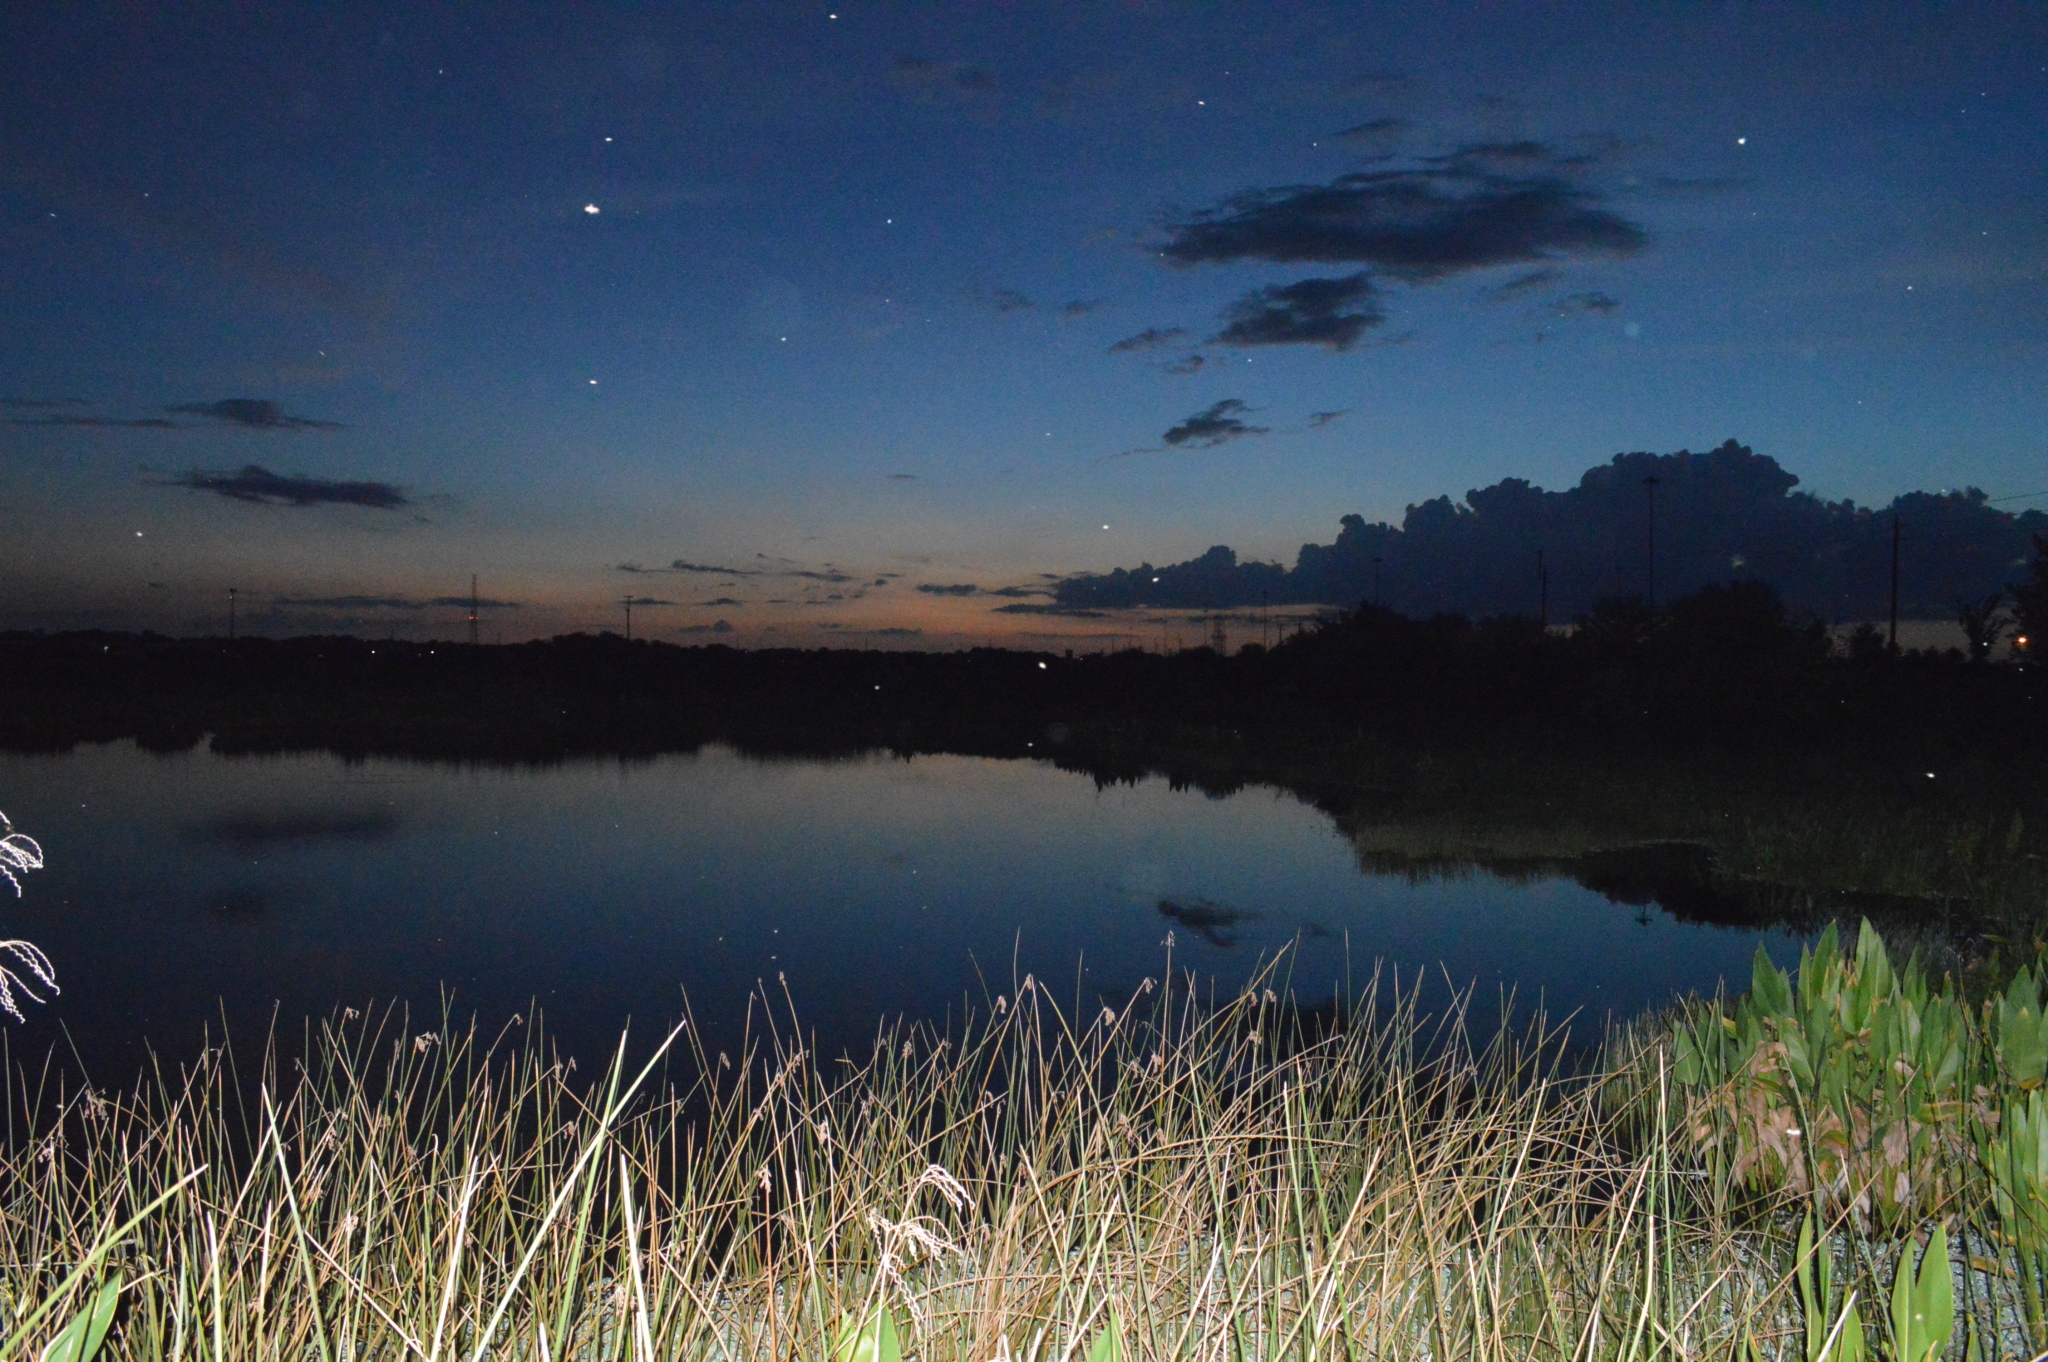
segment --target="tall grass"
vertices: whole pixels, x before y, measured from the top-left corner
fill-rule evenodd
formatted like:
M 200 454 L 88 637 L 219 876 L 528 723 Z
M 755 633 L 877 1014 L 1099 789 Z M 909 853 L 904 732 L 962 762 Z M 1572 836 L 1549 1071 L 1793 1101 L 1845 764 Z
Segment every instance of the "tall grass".
M 400 1016 L 342 1016 L 308 1034 L 300 1063 L 272 1051 L 248 1074 L 222 1049 L 126 1092 L 47 1093 L 16 1072 L 0 1169 L 0 1357 L 24 1356 L 88 1309 L 100 1280 L 124 1284 L 102 1355 L 146 1359 L 825 1358 L 879 1310 L 917 1359 L 1078 1359 L 1114 1325 L 1124 1356 L 1154 1358 L 1819 1358 L 1811 1318 L 1839 1334 L 1844 1302 L 1880 1300 L 1899 1251 L 1848 1252 L 1816 1316 L 1792 1288 L 1803 1208 L 1788 1198 L 1732 1197 L 1685 1141 L 1665 1048 L 1637 1037 L 1626 1101 L 1600 1072 L 1568 1072 L 1556 1033 L 1472 1016 L 1466 996 L 1432 1014 L 1373 989 L 1344 1011 L 1292 1009 L 1262 984 L 1234 997 L 1198 996 L 1172 975 L 1122 1008 L 1075 1014 L 1030 980 L 952 1035 L 916 1025 L 883 1030 L 861 1062 L 816 1056 L 782 1007 L 754 1012 L 749 1046 L 729 1056 L 700 1049 L 687 1025 L 657 1057 L 588 1074 L 553 1058 L 532 1028 L 492 1038 L 447 1026 L 409 1036 Z M 109 1230 L 170 1196 L 109 1248 Z

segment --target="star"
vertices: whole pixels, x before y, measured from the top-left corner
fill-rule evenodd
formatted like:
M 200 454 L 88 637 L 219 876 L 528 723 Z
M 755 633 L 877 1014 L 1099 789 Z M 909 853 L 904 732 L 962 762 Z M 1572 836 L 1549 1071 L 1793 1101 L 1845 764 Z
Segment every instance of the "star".
M 600 213 L 600 208 L 593 203 L 586 204 L 583 211 L 588 215 L 596 215 Z

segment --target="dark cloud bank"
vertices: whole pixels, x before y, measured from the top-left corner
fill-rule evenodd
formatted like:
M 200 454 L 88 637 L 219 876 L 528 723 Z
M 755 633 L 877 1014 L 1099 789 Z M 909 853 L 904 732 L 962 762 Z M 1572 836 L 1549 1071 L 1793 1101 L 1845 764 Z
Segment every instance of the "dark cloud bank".
M 251 463 L 234 472 L 195 470 L 167 481 L 164 485 L 212 493 L 236 501 L 280 506 L 307 507 L 325 504 L 350 505 L 393 510 L 407 506 L 410 502 L 394 484 L 370 481 L 339 481 L 277 474 Z
M 1656 582 L 1661 600 L 1727 581 L 1758 580 L 1774 585 L 1790 605 L 1832 620 L 1882 619 L 1888 607 L 1892 514 L 1903 527 L 1901 608 L 1911 618 L 1952 618 L 1957 597 L 1980 597 L 2023 575 L 2031 534 L 2048 534 L 2048 513 L 2001 511 L 1980 491 L 1905 494 L 1882 509 L 1828 501 L 1794 490 L 1799 480 L 1771 459 L 1731 440 L 1706 453 L 1628 453 L 1588 470 L 1572 489 L 1549 492 L 1518 478 L 1409 506 L 1399 527 L 1346 514 L 1333 544 L 1303 544 L 1293 565 L 1239 561 L 1233 549 L 1220 545 L 1187 562 L 1076 576 L 1058 584 L 1055 610 L 1076 611 L 1124 607 L 1215 608 L 1311 603 L 1351 606 L 1373 598 L 1377 563 L 1384 603 L 1407 614 L 1536 615 L 1539 602 L 1537 554 L 1542 551 L 1549 576 L 1548 605 L 1553 621 L 1584 613 L 1600 598 L 1643 593 L 1647 582 L 1649 511 L 1644 478 L 1656 476 Z
M 1633 256 L 1650 241 L 1644 228 L 1611 210 L 1589 176 L 1599 161 L 1533 141 L 1471 144 L 1447 155 L 1421 158 L 1406 167 L 1352 173 L 1323 184 L 1251 190 L 1167 224 L 1158 254 L 1177 266 L 1242 263 L 1344 265 L 1361 267 L 1340 277 L 1313 277 L 1248 292 L 1227 310 L 1213 342 L 1237 346 L 1311 344 L 1344 351 L 1385 320 L 1377 279 L 1419 286 L 1475 271 L 1514 266 L 1535 266 L 1500 290 L 1505 297 L 1560 279 L 1555 262 Z M 1352 140 L 1394 136 L 1406 129 L 1393 119 L 1347 130 Z M 1572 294 L 1570 311 L 1611 311 L 1617 304 L 1603 293 Z M 1145 349 L 1177 335 L 1155 329 L 1118 343 L 1114 350 Z

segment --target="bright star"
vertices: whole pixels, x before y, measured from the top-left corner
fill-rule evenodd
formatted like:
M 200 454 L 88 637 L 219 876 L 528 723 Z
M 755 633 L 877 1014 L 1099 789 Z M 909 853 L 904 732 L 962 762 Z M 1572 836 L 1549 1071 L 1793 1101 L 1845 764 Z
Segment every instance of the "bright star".
M 596 215 L 600 213 L 600 208 L 593 203 L 586 204 L 583 211 L 589 215 Z
M 1746 137 L 1737 137 L 1737 145 L 1746 145 Z

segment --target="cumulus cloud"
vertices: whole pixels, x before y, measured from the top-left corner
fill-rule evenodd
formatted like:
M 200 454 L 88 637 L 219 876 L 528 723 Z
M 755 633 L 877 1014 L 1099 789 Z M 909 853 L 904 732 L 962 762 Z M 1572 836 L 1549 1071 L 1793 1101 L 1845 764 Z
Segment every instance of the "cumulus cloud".
M 1211 341 L 1240 347 L 1292 344 L 1315 344 L 1339 351 L 1350 348 L 1364 331 L 1385 321 L 1377 301 L 1378 292 L 1364 271 L 1340 278 L 1310 278 L 1292 284 L 1260 288 L 1236 301 L 1226 312 L 1227 325 Z
M 914 587 L 917 592 L 938 596 L 964 597 L 979 594 L 982 589 L 977 585 L 968 583 L 948 584 L 922 583 Z
M 346 428 L 340 423 L 287 414 L 277 403 L 266 400 L 245 398 L 232 398 L 209 403 L 177 404 L 165 408 L 172 413 L 199 416 L 242 428 L 288 430 L 341 429 Z
M 1252 261 L 1356 264 L 1416 283 L 1483 268 L 1594 256 L 1628 256 L 1644 248 L 1649 238 L 1642 227 L 1609 210 L 1596 190 L 1574 176 L 1591 158 L 1562 155 L 1543 143 L 1528 141 L 1474 144 L 1408 168 L 1348 174 L 1325 185 L 1300 185 L 1248 191 L 1168 225 L 1161 254 L 1182 265 Z
M 1269 429 L 1248 425 L 1239 415 L 1250 410 L 1242 400 L 1225 399 L 1187 418 L 1167 430 L 1162 437 L 1168 448 L 1184 447 L 1213 448 L 1241 438 L 1270 433 Z
M 1157 349 L 1180 341 L 1188 334 L 1185 328 L 1179 327 L 1160 328 L 1150 327 L 1144 331 L 1116 342 L 1108 348 L 1108 353 L 1137 353 Z
M 280 475 L 252 463 L 234 472 L 196 470 L 170 480 L 163 485 L 213 493 L 232 500 L 278 506 L 308 507 L 324 504 L 353 505 L 381 509 L 397 509 L 411 504 L 395 485 L 372 481 L 341 481 Z

